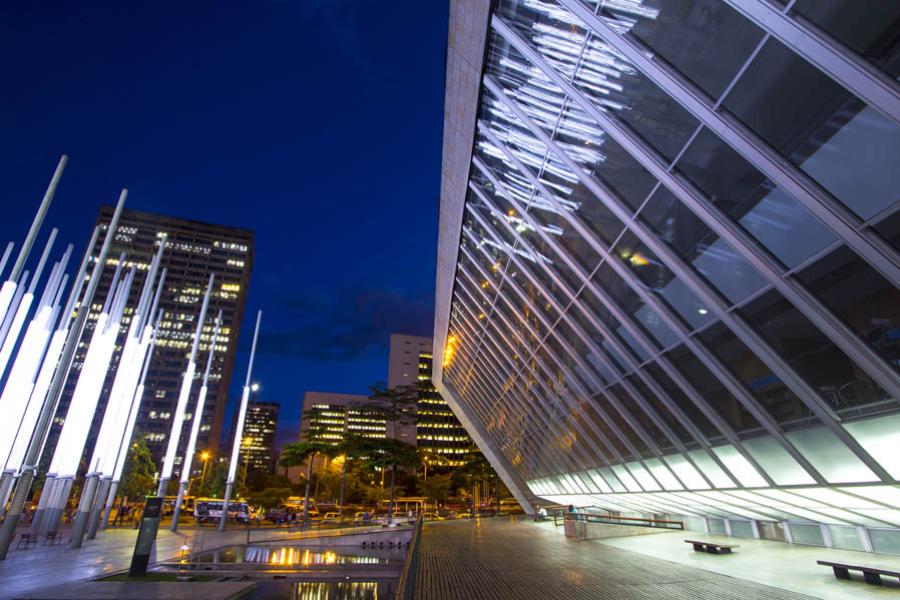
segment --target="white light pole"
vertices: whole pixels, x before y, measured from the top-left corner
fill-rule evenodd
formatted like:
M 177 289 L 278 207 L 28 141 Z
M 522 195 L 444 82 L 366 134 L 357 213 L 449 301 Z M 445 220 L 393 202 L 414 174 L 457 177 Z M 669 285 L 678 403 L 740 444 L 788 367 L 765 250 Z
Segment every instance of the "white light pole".
M 7 279 L 0 287 L 0 322 L 6 317 L 9 306 L 17 287 L 17 282 L 26 262 L 32 246 L 49 208 L 68 160 L 68 156 L 62 155 L 46 191 L 14 264 Z
M 211 292 L 214 284 L 214 275 L 211 272 L 198 319 L 188 364 L 183 378 L 166 452 L 163 463 L 157 493 L 157 497 L 164 497 L 167 485 L 172 473 L 182 430 L 185 411 L 189 397 L 196 369 L 196 356 Z
M 182 466 L 179 488 L 174 509 L 171 531 L 177 531 L 178 523 L 182 501 L 189 481 L 196 444 L 201 424 L 203 411 L 208 390 L 208 381 L 215 353 L 216 345 L 222 318 L 222 311 L 219 310 L 215 323 L 214 329 L 208 352 L 207 363 L 192 420 L 192 425 L 189 439 Z
M 233 489 L 242 437 L 245 417 L 250 391 L 250 383 L 257 344 L 262 312 L 258 311 L 245 384 L 243 387 L 240 407 L 235 426 L 235 436 L 232 442 L 232 447 L 222 511 L 219 526 L 219 531 L 224 531 L 228 515 L 228 509 Z
M 115 210 L 109 224 L 102 248 L 74 323 L 69 333 L 56 370 L 53 376 L 47 400 L 41 410 L 36 428 L 29 444 L 23 464 L 22 471 L 16 486 L 7 516 L 0 528 L 0 560 L 5 560 L 33 482 L 54 414 L 57 407 L 88 316 L 89 308 L 100 278 L 100 274 L 121 216 L 128 193 L 126 189 L 122 189 Z

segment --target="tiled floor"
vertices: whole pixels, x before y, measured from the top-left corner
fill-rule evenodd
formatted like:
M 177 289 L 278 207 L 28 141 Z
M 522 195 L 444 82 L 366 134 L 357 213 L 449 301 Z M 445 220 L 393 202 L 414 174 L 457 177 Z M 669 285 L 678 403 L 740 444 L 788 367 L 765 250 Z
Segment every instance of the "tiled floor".
M 830 598 L 834 596 L 807 595 L 766 584 L 783 582 L 752 572 L 753 567 L 748 564 L 743 577 L 715 573 L 698 564 L 690 566 L 614 546 L 608 542 L 569 540 L 551 526 L 509 519 L 485 519 L 478 521 L 452 521 L 427 524 L 423 530 L 416 584 L 416 598 L 423 600 L 461 599 L 534 600 L 546 599 L 651 600 L 799 600 L 817 597 Z M 856 582 L 840 582 L 852 586 L 858 600 L 872 587 Z M 654 535 L 623 539 L 636 540 L 649 545 L 662 536 Z M 735 565 L 742 558 L 737 553 L 733 556 L 710 556 L 706 558 L 731 560 Z M 681 554 L 693 554 L 691 546 L 679 541 Z M 823 579 L 831 575 L 821 566 Z

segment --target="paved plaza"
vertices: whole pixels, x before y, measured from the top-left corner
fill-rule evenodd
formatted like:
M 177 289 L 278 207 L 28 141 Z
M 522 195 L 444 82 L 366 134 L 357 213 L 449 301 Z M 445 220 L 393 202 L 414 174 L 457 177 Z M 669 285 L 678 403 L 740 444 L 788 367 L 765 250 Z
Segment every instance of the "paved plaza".
M 416 597 L 421 600 L 527 600 L 677 600 L 805 600 L 811 598 L 884 598 L 897 596 L 897 587 L 878 589 L 858 581 L 848 582 L 834 580 L 830 570 L 820 567 L 810 575 L 801 568 L 796 585 L 809 588 L 811 595 L 774 586 L 784 583 L 785 576 L 769 578 L 758 552 L 740 575 L 741 550 L 731 556 L 701 556 L 710 561 L 729 561 L 734 571 L 731 575 L 712 572 L 707 564 L 698 562 L 693 566 L 651 556 L 644 552 L 612 546 L 614 540 L 598 541 L 570 540 L 550 524 L 535 524 L 527 520 L 501 519 L 483 519 L 476 521 L 452 521 L 427 524 L 423 529 L 417 574 Z M 680 539 L 698 536 L 697 533 L 680 532 L 618 539 L 633 544 L 635 549 L 663 541 L 667 552 L 678 553 L 693 561 L 694 550 Z M 793 554 L 796 560 L 805 563 L 832 553 L 822 549 L 763 542 Z M 870 561 L 872 554 L 854 553 L 857 560 Z M 785 556 L 776 552 L 769 562 L 782 562 Z M 758 540 L 737 540 L 742 549 Z M 804 577 L 812 577 L 820 586 L 806 585 Z M 673 536 L 679 539 L 659 539 Z

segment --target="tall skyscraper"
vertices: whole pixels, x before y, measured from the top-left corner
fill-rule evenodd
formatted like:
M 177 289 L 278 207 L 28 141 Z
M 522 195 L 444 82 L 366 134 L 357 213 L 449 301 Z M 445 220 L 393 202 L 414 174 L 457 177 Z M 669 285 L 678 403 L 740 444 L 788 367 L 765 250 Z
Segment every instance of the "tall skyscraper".
M 239 464 L 242 466 L 246 464 L 249 471 L 255 471 L 272 472 L 275 465 L 275 437 L 280 407 L 279 403 L 252 401 L 248 403 L 239 458 Z
M 397 334 L 392 334 L 390 338 L 389 355 L 389 387 L 415 385 L 419 386 L 419 393 L 414 436 L 407 434 L 407 441 L 434 455 L 440 455 L 445 460 L 437 462 L 433 456 L 430 461 L 452 467 L 464 464 L 464 456 L 473 447 L 474 443 L 447 403 L 443 399 L 432 384 L 432 338 Z M 401 433 L 406 433 L 401 427 Z
M 433 380 L 513 493 L 527 507 L 538 498 L 626 513 L 667 514 L 707 531 L 857 549 L 897 552 L 900 547 L 900 455 L 896 450 L 900 424 L 900 203 L 900 171 L 899 4 L 813 1 L 707 0 L 597 2 L 593 0 L 452 0 L 447 68 Z
M 125 209 L 109 253 L 108 266 L 115 267 L 121 253 L 125 254 L 124 270 L 136 266 L 136 277 L 123 320 L 123 334 L 139 296 L 139 290 L 160 241 L 165 235 L 166 243 L 161 265 L 168 270 L 159 306 L 163 312 L 156 349 L 151 361 L 134 435 L 144 437 L 158 463 L 164 454 L 196 323 L 210 273 L 216 276 L 198 356 L 198 373 L 202 375 L 217 313 L 222 310 L 222 318 L 197 445 L 197 449 L 215 451 L 220 434 L 253 260 L 253 233 L 247 230 Z M 72 374 L 62 397 L 50 443 L 51 451 L 68 406 L 84 356 L 83 348 L 76 356 Z M 107 268 L 100 283 L 83 340 L 88 340 L 112 279 L 113 269 Z M 92 446 L 112 383 L 112 377 L 108 376 L 101 396 L 87 448 Z M 112 217 L 113 207 L 103 206 L 96 223 L 104 229 Z M 187 415 L 197 398 L 199 382 L 194 383 Z M 191 426 L 186 426 L 182 433 L 182 451 L 186 444 Z M 176 460 L 175 473 L 180 472 L 180 454 Z M 119 345 L 112 364 L 118 366 Z M 101 235 L 93 253 L 99 255 Z M 44 452 L 45 460 L 53 452 Z

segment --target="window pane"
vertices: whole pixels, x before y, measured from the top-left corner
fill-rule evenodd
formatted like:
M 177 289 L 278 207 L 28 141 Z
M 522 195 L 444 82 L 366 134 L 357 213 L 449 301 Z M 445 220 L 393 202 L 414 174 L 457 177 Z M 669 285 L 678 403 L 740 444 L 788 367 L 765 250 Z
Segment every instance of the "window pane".
M 788 267 L 793 267 L 829 244 L 835 237 L 802 207 L 775 185 L 708 129 L 704 128 L 677 163 L 676 168 L 701 190 L 712 201 L 736 220 L 747 231 Z
M 665 243 L 716 287 L 721 293 L 733 303 L 741 301 L 765 285 L 762 278 L 733 248 L 714 233 L 666 188 L 659 188 L 641 212 L 639 218 L 653 230 L 659 239 Z
M 811 414 L 807 408 L 781 380 L 722 323 L 717 324 L 701 332 L 701 337 L 721 361 L 751 392 L 763 407 L 775 420 L 783 425 L 792 424 L 797 425 L 810 421 Z
M 709 439 L 717 438 L 722 434 L 712 424 L 709 420 L 660 367 L 655 363 L 651 363 L 643 367 L 658 385 L 665 391 L 668 396 L 698 429 Z
M 898 31 L 900 31 L 900 3 L 882 0 L 799 0 L 792 6 L 792 11 L 804 17 L 882 69 L 893 78 L 897 78 L 900 56 L 897 52 Z
M 779 353 L 787 363 L 838 411 L 882 404 L 888 399 L 884 391 L 880 388 L 807 319 L 775 290 L 771 290 L 741 310 L 742 314 Z
M 657 9 L 658 15 L 654 18 L 639 19 L 630 32 L 714 98 L 718 98 L 762 37 L 762 32 L 753 24 L 720 0 L 651 0 L 643 3 L 643 10 Z
M 730 394 L 713 374 L 684 346 L 680 346 L 666 355 L 692 385 L 696 389 L 700 392 L 714 410 L 737 432 L 758 431 L 762 429 L 754 417 Z
M 856 254 L 845 247 L 841 247 L 801 272 L 799 278 L 830 308 L 843 318 L 846 323 L 877 353 L 890 365 L 900 372 L 900 292 Z
M 791 161 L 816 180 L 861 217 L 867 219 L 893 203 L 900 185 L 900 169 L 896 169 L 896 158 L 900 153 L 900 128 L 876 111 L 870 108 L 831 79 L 776 40 L 770 39 L 725 100 L 724 106 Z

